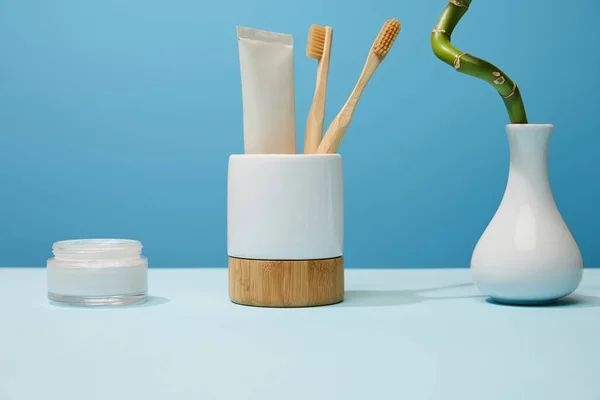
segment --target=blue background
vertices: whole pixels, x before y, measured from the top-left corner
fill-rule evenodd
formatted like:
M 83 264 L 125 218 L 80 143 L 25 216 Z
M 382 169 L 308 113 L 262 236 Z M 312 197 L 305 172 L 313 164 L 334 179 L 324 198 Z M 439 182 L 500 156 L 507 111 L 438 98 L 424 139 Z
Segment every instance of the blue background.
M 207 267 L 226 266 L 226 179 L 228 155 L 243 152 L 241 87 L 235 26 L 239 25 L 294 34 L 298 142 L 301 147 L 305 120 L 313 93 L 316 62 L 304 56 L 308 26 L 313 23 L 334 26 L 334 38 L 327 104 L 327 124 L 344 103 L 362 68 L 366 54 L 383 22 L 394 16 L 404 24 L 396 44 L 365 90 L 352 124 L 339 151 L 344 156 L 346 233 L 345 252 L 347 267 L 467 267 L 473 247 L 498 206 L 505 187 L 509 158 L 505 129 L 508 119 L 500 97 L 488 83 L 458 73 L 434 57 L 428 37 L 447 1 L 356 1 L 288 0 L 240 1 L 155 0 L 49 1 L 0 0 L 0 266 L 43 266 L 55 240 L 89 237 L 123 237 L 140 239 L 152 266 Z M 600 145 L 599 76 L 600 3 L 595 0 L 564 2 L 544 0 L 505 3 L 475 0 L 453 35 L 453 43 L 460 49 L 496 64 L 520 85 L 530 122 L 555 125 L 550 151 L 550 177 L 555 199 L 581 250 L 586 266 L 600 266 L 597 228 L 600 222 L 598 178 Z

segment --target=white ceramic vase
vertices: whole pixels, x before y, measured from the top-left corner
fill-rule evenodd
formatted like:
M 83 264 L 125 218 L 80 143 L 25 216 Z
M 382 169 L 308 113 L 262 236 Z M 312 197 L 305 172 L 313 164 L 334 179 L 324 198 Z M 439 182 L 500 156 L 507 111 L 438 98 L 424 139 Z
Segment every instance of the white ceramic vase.
M 553 197 L 548 176 L 548 148 L 554 126 L 547 124 L 508 124 L 506 128 L 510 150 L 510 166 L 506 188 L 500 205 L 475 247 L 471 261 L 471 269 L 474 282 L 481 291 L 497 302 L 511 304 L 548 304 L 572 293 L 578 286 L 582 278 L 583 264 L 579 248 L 560 214 Z

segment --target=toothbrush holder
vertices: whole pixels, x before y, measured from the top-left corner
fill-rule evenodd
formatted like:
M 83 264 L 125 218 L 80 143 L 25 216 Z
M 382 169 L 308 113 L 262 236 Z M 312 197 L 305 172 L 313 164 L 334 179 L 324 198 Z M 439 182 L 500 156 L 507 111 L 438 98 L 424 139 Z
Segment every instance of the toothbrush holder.
M 228 170 L 227 247 L 228 251 L 229 295 L 231 301 L 238 304 L 268 307 L 304 307 L 334 304 L 342 301 L 344 296 L 343 234 L 343 189 L 342 160 L 340 154 L 245 154 L 230 156 Z

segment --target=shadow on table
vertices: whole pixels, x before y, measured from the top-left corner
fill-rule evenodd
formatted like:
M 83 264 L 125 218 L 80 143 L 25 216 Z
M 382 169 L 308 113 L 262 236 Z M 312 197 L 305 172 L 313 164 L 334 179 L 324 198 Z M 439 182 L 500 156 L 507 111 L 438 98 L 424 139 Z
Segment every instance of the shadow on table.
M 134 304 L 128 307 L 150 307 L 157 306 L 168 303 L 169 301 L 170 300 L 164 297 L 154 296 L 147 296 L 146 301 L 140 304 Z
M 600 297 L 580 294 L 573 294 L 558 300 L 554 303 L 541 305 L 515 305 L 499 303 L 490 298 L 486 298 L 486 302 L 497 306 L 512 307 L 535 308 L 561 308 L 565 307 L 576 308 L 600 307 Z
M 364 290 L 346 291 L 344 295 L 344 301 L 338 304 L 339 307 L 373 307 L 394 306 L 414 304 L 428 301 L 449 300 L 471 298 L 485 298 L 485 295 L 428 296 L 422 294 L 429 293 L 448 289 L 452 289 L 474 287 L 474 283 L 463 283 L 432 288 L 405 290 Z

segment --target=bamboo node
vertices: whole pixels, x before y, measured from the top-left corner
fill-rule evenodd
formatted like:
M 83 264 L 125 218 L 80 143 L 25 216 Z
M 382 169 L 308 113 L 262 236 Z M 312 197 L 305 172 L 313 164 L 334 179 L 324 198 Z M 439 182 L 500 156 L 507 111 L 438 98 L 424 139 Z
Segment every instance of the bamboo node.
M 458 7 L 467 8 L 467 10 L 469 6 L 465 4 L 462 0 L 450 0 L 449 3 L 454 5 Z
M 457 55 L 454 61 L 454 67 L 456 70 L 460 69 L 461 65 L 460 58 L 467 53 L 462 53 L 458 55 Z
M 433 33 L 438 32 L 443 33 L 447 33 L 446 30 L 442 29 L 435 28 L 432 32 Z
M 513 82 L 513 86 L 510 92 L 505 96 L 501 96 L 505 99 L 509 98 L 510 97 L 515 94 L 517 86 L 515 82 Z

